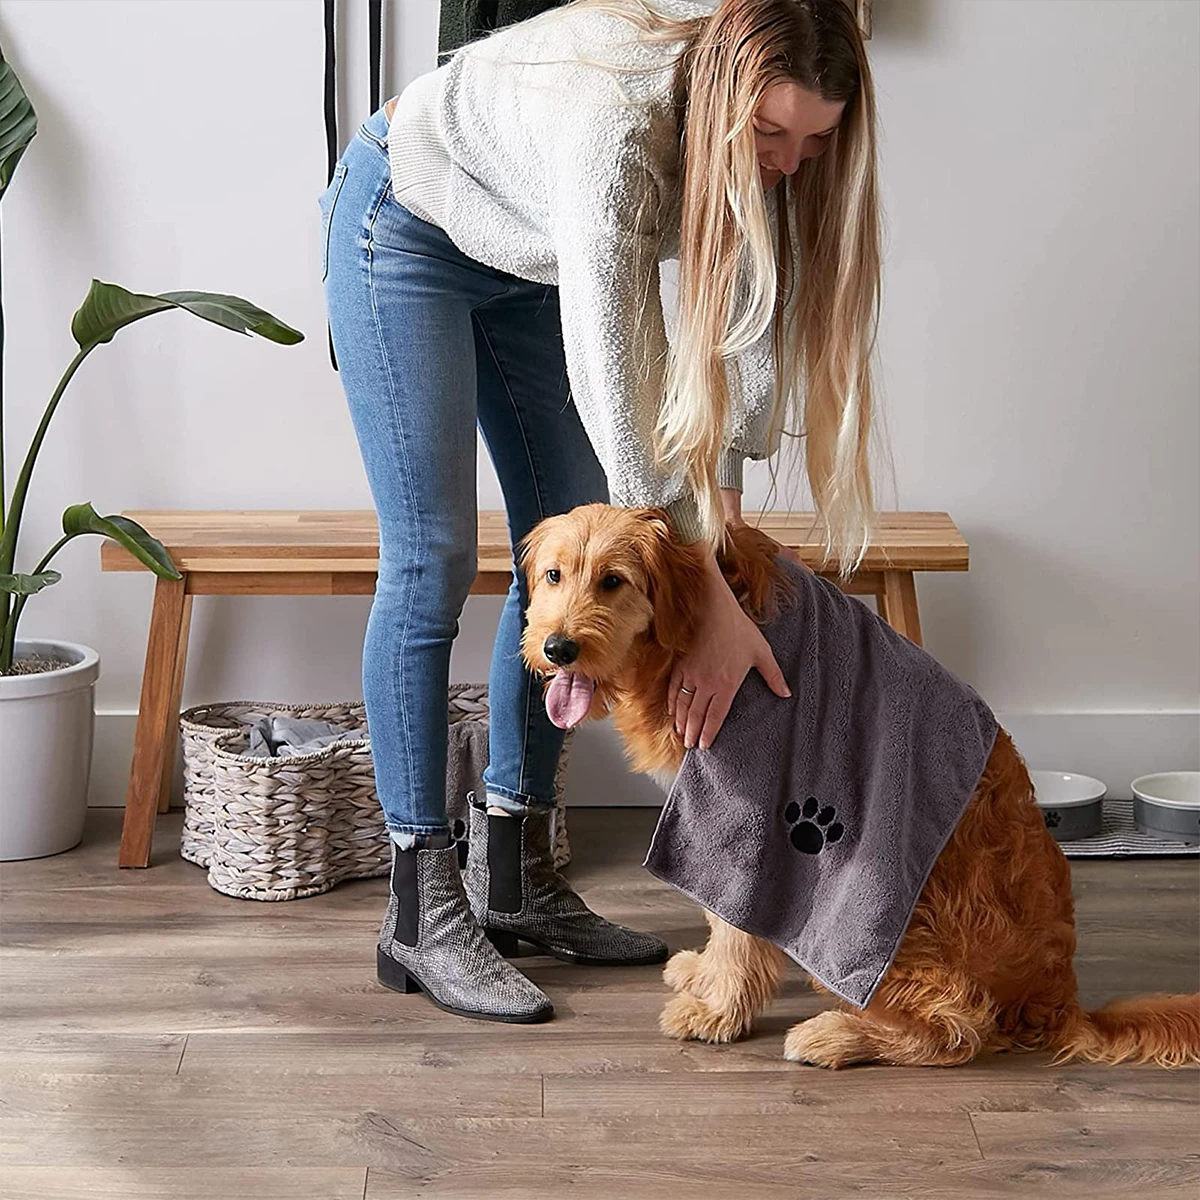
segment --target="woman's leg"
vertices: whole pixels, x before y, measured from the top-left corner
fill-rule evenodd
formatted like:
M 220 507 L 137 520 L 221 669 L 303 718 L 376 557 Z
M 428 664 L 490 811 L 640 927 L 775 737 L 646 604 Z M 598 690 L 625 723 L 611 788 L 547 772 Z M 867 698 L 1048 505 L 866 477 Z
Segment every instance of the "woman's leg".
M 563 350 L 557 288 L 516 282 L 509 293 L 477 309 L 474 324 L 479 402 L 479 422 L 503 491 L 511 540 L 514 547 L 544 518 L 571 510 L 578 505 L 609 500 L 607 481 L 570 397 Z M 564 734 L 550 722 L 544 708 L 541 683 L 532 676 L 519 655 L 528 595 L 523 573 L 516 567 L 496 633 L 489 680 L 491 718 L 490 761 L 484 777 L 488 803 L 520 813 L 528 806 L 553 806 L 555 776 Z
M 377 949 L 377 976 L 384 986 L 400 991 L 424 990 L 435 1004 L 451 1012 L 483 1019 L 525 1023 L 546 1020 L 554 1011 L 547 997 L 489 946 L 467 903 L 454 846 L 449 845 L 445 808 L 449 655 L 461 610 L 475 573 L 475 381 L 472 309 L 506 286 L 503 279 L 463 257 L 439 230 L 413 217 L 392 198 L 386 150 L 386 119 L 379 112 L 365 125 L 341 159 L 333 186 L 323 198 L 327 304 L 344 386 L 378 514 L 380 537 L 379 575 L 365 641 L 363 679 L 378 792 L 394 845 L 389 896 Z
M 363 685 L 379 796 L 392 837 L 402 846 L 446 843 L 445 800 L 449 658 L 459 616 L 475 574 L 476 534 L 475 469 L 475 362 L 471 308 L 488 294 L 484 282 L 447 255 L 445 235 L 403 210 L 390 196 L 387 160 L 362 134 L 352 142 L 343 159 L 345 174 L 330 219 L 326 288 L 331 327 L 341 375 L 378 516 L 380 545 L 378 582 L 364 640 Z
M 485 774 L 486 807 L 472 807 L 470 851 L 466 880 L 473 909 L 498 946 L 510 953 L 520 937 L 567 961 L 617 965 L 661 962 L 668 950 L 659 938 L 612 924 L 590 911 L 554 867 L 550 831 L 555 776 L 563 738 L 545 714 L 540 683 L 527 672 L 519 652 L 528 592 L 523 574 L 517 569 L 504 607 L 494 648 L 490 678 L 491 715 L 490 762 Z M 514 546 L 544 517 L 607 498 L 607 483 L 568 394 L 556 289 L 515 281 L 506 294 L 475 309 L 479 420 L 503 489 Z

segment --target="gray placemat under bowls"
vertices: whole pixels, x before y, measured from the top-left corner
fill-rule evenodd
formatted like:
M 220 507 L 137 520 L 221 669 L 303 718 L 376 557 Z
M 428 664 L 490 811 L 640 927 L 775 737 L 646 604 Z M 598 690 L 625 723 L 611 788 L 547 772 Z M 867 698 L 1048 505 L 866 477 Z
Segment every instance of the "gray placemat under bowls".
M 1103 803 L 1103 826 L 1100 834 L 1084 839 L 1060 842 L 1060 846 L 1067 858 L 1106 857 L 1191 856 L 1200 855 L 1200 846 L 1168 841 L 1141 832 L 1133 821 L 1133 800 L 1105 799 Z

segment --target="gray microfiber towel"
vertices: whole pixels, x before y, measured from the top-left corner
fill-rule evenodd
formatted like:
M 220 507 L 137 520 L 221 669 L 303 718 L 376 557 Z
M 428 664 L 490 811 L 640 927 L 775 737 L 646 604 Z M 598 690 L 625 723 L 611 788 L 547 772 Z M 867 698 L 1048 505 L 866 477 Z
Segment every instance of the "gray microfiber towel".
M 286 757 L 312 754 L 337 741 L 367 739 L 366 728 L 347 729 L 319 719 L 297 718 L 284 714 L 267 714 L 258 718 L 248 727 L 248 744 L 244 753 L 251 757 Z
M 679 889 L 730 924 L 776 944 L 828 989 L 857 1007 L 866 1007 L 899 947 L 926 879 L 980 780 L 999 728 L 993 714 L 976 693 L 863 605 L 810 571 L 782 562 L 796 595 L 763 630 L 793 693 L 789 700 L 771 694 L 758 673 L 751 671 L 710 751 L 688 751 L 664 807 L 645 865 L 654 875 Z

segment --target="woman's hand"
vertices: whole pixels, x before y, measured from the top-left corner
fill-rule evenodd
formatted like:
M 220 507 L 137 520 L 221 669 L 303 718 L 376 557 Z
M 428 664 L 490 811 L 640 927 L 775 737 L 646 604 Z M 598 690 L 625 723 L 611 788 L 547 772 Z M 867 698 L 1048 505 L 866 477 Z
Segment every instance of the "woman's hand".
M 770 689 L 781 697 L 789 697 L 791 692 L 764 636 L 740 607 L 720 571 L 711 550 L 706 558 L 706 587 L 702 602 L 694 650 L 677 665 L 669 685 L 668 708 L 675 716 L 676 729 L 683 737 L 686 747 L 710 748 L 744 679 L 751 669 L 759 670 Z

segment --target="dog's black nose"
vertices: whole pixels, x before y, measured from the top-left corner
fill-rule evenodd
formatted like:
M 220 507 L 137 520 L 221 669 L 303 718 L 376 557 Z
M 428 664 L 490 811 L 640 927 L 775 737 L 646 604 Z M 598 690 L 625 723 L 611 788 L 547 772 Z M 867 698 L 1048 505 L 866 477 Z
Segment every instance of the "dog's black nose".
M 544 653 L 549 660 L 556 665 L 564 667 L 570 665 L 578 658 L 579 650 L 578 643 L 560 633 L 556 633 L 549 636 L 544 643 Z

